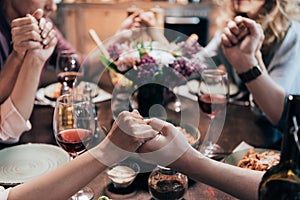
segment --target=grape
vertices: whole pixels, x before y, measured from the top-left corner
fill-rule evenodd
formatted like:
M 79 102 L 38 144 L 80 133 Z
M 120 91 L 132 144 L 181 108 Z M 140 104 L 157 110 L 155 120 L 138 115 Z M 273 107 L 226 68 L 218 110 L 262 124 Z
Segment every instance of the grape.
M 138 79 L 143 82 L 143 81 L 147 81 L 151 80 L 155 73 L 159 70 L 157 65 L 155 59 L 147 54 L 143 56 L 142 57 L 140 61 L 137 65 L 137 72 L 138 70 L 137 77 Z

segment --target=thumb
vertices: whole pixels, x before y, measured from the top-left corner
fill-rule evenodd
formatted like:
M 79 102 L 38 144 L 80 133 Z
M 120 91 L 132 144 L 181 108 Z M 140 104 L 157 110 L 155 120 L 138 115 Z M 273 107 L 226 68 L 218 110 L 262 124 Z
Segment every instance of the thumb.
M 148 123 L 153 129 L 159 132 L 164 135 L 167 135 L 168 129 L 168 125 L 171 125 L 168 122 L 161 120 L 157 118 L 153 118 L 149 120 Z
M 31 15 L 34 17 L 38 20 L 40 20 L 43 16 L 44 13 L 42 9 L 38 9 Z

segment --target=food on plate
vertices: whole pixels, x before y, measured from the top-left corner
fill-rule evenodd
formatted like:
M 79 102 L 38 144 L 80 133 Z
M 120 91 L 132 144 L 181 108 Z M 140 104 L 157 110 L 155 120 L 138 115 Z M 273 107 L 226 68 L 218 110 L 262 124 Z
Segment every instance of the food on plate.
M 255 170 L 262 171 L 266 171 L 273 166 L 277 165 L 279 163 L 280 159 L 280 153 L 273 150 L 265 151 L 261 153 L 257 152 L 253 149 L 251 149 L 246 152 L 246 153 L 238 163 L 237 166 L 240 167 Z
M 59 83 L 55 83 L 48 85 L 45 89 L 45 97 L 49 98 L 50 100 L 54 100 L 58 97 L 60 96 L 61 92 L 62 85 Z M 86 82 L 82 81 L 73 89 L 78 93 L 84 93 Z M 92 97 L 96 97 L 99 93 L 98 86 L 96 84 L 92 83 L 90 83 L 91 91 L 91 95 Z
M 184 128 L 179 126 L 176 126 L 176 128 L 178 128 L 187 138 L 190 145 L 192 145 L 196 143 L 198 139 L 199 138 L 195 138 L 195 136 L 194 136 L 190 133 Z
M 57 84 L 57 87 L 53 87 L 53 89 L 52 93 L 49 94 L 49 98 L 50 97 L 54 99 L 58 98 L 61 94 L 61 90 L 62 86 L 61 84 Z

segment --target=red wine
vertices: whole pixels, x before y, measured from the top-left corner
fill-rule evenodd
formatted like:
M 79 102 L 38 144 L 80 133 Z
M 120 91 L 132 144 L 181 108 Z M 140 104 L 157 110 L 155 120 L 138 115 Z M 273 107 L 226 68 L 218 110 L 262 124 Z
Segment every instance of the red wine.
M 57 76 L 59 83 L 60 81 L 63 85 L 64 82 L 66 82 L 69 88 L 73 88 L 73 84 L 76 78 L 81 75 L 81 73 L 75 72 L 60 72 Z
M 86 147 L 91 141 L 93 137 L 91 131 L 84 129 L 68 129 L 60 132 L 59 133 L 57 136 L 57 141 L 63 149 L 67 151 L 70 155 L 75 154 L 83 152 L 86 148 Z
M 199 96 L 198 97 L 198 103 L 202 111 L 210 116 L 215 116 L 221 113 L 225 108 L 227 102 L 226 97 L 227 96 L 215 94 L 203 94 Z

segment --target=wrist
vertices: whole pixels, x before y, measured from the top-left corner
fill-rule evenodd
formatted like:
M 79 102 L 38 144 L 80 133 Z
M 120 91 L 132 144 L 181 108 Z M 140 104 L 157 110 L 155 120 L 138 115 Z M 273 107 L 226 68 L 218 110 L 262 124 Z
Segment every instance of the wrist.
M 21 54 L 14 50 L 12 52 L 12 56 L 17 60 L 20 62 L 22 62 L 24 59 L 25 53 L 21 55 Z
M 238 74 L 243 73 L 249 70 L 254 66 L 258 65 L 258 60 L 253 56 L 252 55 L 249 59 L 249 57 L 243 58 L 245 57 L 241 57 L 240 60 L 242 62 L 237 63 L 238 68 L 237 66 L 235 69 Z
M 175 169 L 184 173 L 188 175 L 192 175 L 192 176 L 199 172 L 199 168 L 203 167 L 197 164 L 203 160 L 201 159 L 207 159 L 205 156 L 198 151 L 192 147 L 191 146 L 184 154 L 183 153 L 181 157 L 171 164 L 170 165 L 171 168 Z
M 102 163 L 103 165 L 110 166 L 127 158 L 129 154 L 129 152 L 122 149 L 117 146 L 106 137 L 101 143 L 89 151 L 91 155 L 95 157 L 98 161 Z
M 258 66 L 260 65 L 254 65 L 253 67 L 246 71 L 241 73 L 238 73 L 239 78 L 243 81 L 241 82 L 248 83 L 254 80 L 262 74 L 262 71 L 260 67 Z

